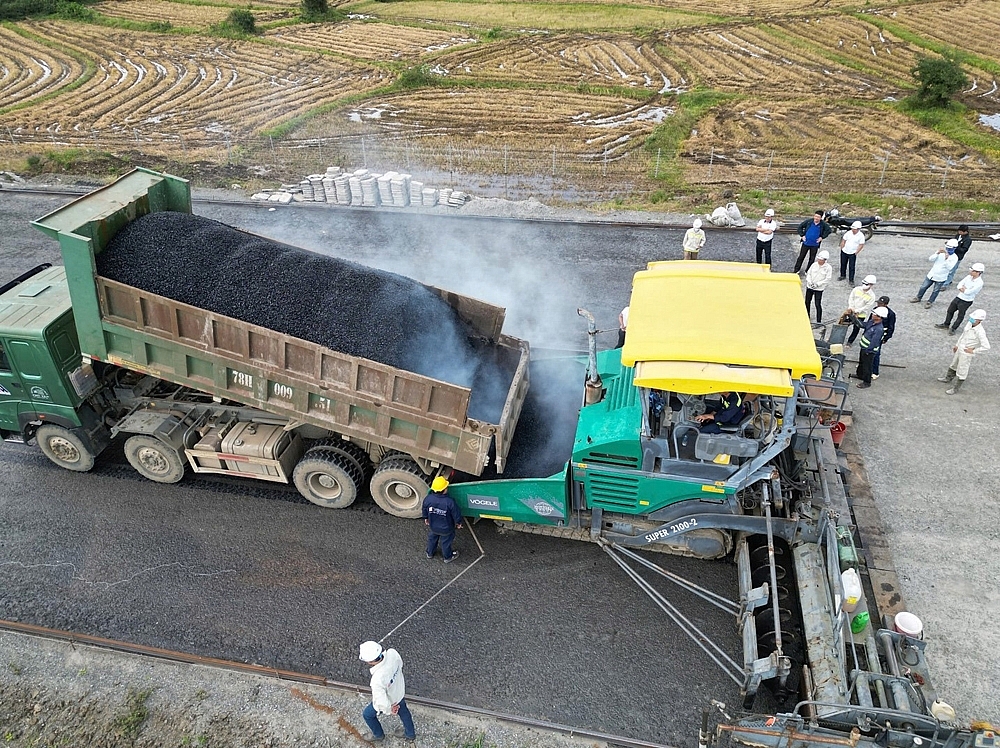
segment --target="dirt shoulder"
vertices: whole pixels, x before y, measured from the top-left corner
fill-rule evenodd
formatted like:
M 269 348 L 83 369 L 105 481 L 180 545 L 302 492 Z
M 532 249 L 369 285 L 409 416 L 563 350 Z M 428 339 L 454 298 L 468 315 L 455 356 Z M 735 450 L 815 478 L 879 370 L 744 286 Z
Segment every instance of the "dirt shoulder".
M 94 748 L 128 746 L 252 747 L 361 746 L 367 730 L 360 715 L 368 696 L 333 688 L 300 684 L 197 665 L 182 664 L 5 632 L 0 635 L 0 733 L 4 745 L 19 748 L 42 746 L 87 746 Z M 580 748 L 606 745 L 525 727 L 412 705 L 418 735 L 417 746 L 521 748 Z M 385 720 L 389 746 L 405 744 L 394 732 L 400 726 L 397 719 Z

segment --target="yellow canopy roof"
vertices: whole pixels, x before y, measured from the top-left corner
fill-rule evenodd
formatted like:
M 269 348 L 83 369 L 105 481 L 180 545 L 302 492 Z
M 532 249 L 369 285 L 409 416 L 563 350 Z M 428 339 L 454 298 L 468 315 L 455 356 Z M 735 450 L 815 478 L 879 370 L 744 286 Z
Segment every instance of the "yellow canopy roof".
M 622 363 L 636 367 L 636 385 L 696 394 L 725 391 L 756 392 L 760 394 L 791 394 L 792 382 L 807 374 L 821 376 L 821 363 L 803 302 L 800 281 L 795 274 L 772 273 L 763 265 L 692 260 L 649 263 L 649 268 L 634 275 L 626 342 L 622 352 Z

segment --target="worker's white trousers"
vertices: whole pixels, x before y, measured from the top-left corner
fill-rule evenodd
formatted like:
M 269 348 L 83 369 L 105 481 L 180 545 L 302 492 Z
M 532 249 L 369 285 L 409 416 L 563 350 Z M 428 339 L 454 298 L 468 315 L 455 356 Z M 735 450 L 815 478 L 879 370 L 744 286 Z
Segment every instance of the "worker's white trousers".
M 964 380 L 968 377 L 969 370 L 974 354 L 965 353 L 963 349 L 959 348 L 954 354 L 952 361 L 949 368 L 955 371 L 958 379 Z

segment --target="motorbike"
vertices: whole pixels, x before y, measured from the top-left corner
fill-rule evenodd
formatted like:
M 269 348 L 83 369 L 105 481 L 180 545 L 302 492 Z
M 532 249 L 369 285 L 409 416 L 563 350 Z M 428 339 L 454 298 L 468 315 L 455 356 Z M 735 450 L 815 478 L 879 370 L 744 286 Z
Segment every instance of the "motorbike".
M 826 212 L 824 218 L 836 232 L 842 233 L 850 229 L 851 225 L 856 221 L 860 222 L 862 226 L 861 230 L 864 235 L 866 240 L 870 239 L 882 220 L 880 216 L 876 215 L 861 217 L 851 217 L 841 216 L 839 209 L 834 208 Z

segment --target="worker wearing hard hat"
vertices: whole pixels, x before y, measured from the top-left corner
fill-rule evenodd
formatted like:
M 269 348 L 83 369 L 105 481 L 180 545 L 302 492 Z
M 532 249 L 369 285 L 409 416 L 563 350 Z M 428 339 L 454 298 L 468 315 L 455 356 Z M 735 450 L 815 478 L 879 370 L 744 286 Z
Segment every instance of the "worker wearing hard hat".
M 864 325 L 876 302 L 874 289 L 877 279 L 875 275 L 867 275 L 860 286 L 854 288 L 850 293 L 845 314 L 853 321 L 855 326 L 848 340 L 847 345 L 853 344 Z
M 925 304 L 925 308 L 930 308 L 935 301 L 944 285 L 951 271 L 958 263 L 959 259 L 955 252 L 959 241 L 950 238 L 945 245 L 927 258 L 933 265 L 927 274 L 916 295 L 911 299 L 911 303 L 918 303 L 922 301 L 924 293 L 934 285 L 934 288 L 928 300 Z
M 959 284 L 956 296 L 949 305 L 945 321 L 934 326 L 945 330 L 950 327 L 950 334 L 956 334 L 974 300 L 984 285 L 982 277 L 985 267 L 982 263 L 974 263 L 970 271 Z M 951 322 L 954 315 L 954 323 Z
M 412 743 L 416 739 L 415 729 L 412 716 L 405 701 L 405 683 L 403 674 L 401 657 L 395 649 L 384 650 L 378 642 L 366 641 L 360 645 L 359 658 L 370 668 L 372 700 L 363 711 L 363 717 L 372 734 L 363 738 L 367 743 L 382 743 L 385 739 L 385 733 L 378 716 L 397 715 L 402 722 L 405 740 Z
M 946 375 L 937 379 L 941 382 L 952 382 L 952 386 L 947 390 L 945 394 L 956 394 L 962 387 L 967 377 L 973 356 L 989 350 L 991 346 L 988 340 L 982 323 L 986 316 L 985 310 L 978 309 L 969 314 L 968 321 L 962 334 L 953 348 L 953 358 Z
M 968 225 L 963 224 L 958 227 L 957 235 L 953 238 L 957 241 L 957 245 L 955 253 L 959 259 L 959 261 L 950 273 L 944 285 L 946 288 L 952 285 L 956 272 L 963 261 L 972 244 L 972 238 L 969 232 Z
M 454 499 L 446 492 L 450 482 L 443 476 L 437 476 L 432 483 L 431 490 L 423 500 L 422 515 L 428 528 L 428 537 L 425 557 L 432 560 L 440 543 L 444 563 L 450 563 L 458 556 L 458 552 L 452 548 L 456 530 L 462 528 L 462 515 Z
M 884 334 L 883 319 L 887 317 L 889 313 L 886 307 L 879 306 L 872 310 L 865 323 L 863 332 L 860 340 L 859 363 L 854 376 L 861 380 L 856 387 L 864 389 L 871 386 L 874 361 L 875 357 L 880 351 Z
M 702 228 L 702 221 L 699 219 L 695 219 L 691 228 L 686 231 L 683 240 L 683 249 L 684 253 L 683 258 L 686 260 L 691 260 L 698 259 L 698 254 L 700 250 L 704 245 L 706 241 L 706 236 Z
M 872 380 L 877 380 L 880 373 L 880 361 L 884 346 L 894 335 L 896 323 L 896 315 L 889 305 L 891 299 L 886 295 L 882 295 L 877 299 L 876 306 L 885 308 L 886 314 L 881 316 L 882 320 L 883 330 L 882 344 L 874 357 L 872 368 Z
M 844 281 L 846 276 L 853 287 L 855 280 L 856 259 L 864 248 L 865 242 L 865 236 L 861 230 L 862 226 L 861 221 L 854 221 L 849 231 L 844 234 L 840 244 L 840 269 L 839 280 Z
M 805 303 L 808 315 L 811 302 L 815 304 L 816 316 L 816 323 L 822 323 L 822 299 L 823 293 L 831 281 L 833 271 L 829 261 L 829 253 L 825 250 L 820 250 L 816 256 L 816 260 L 808 269 L 805 276 Z

